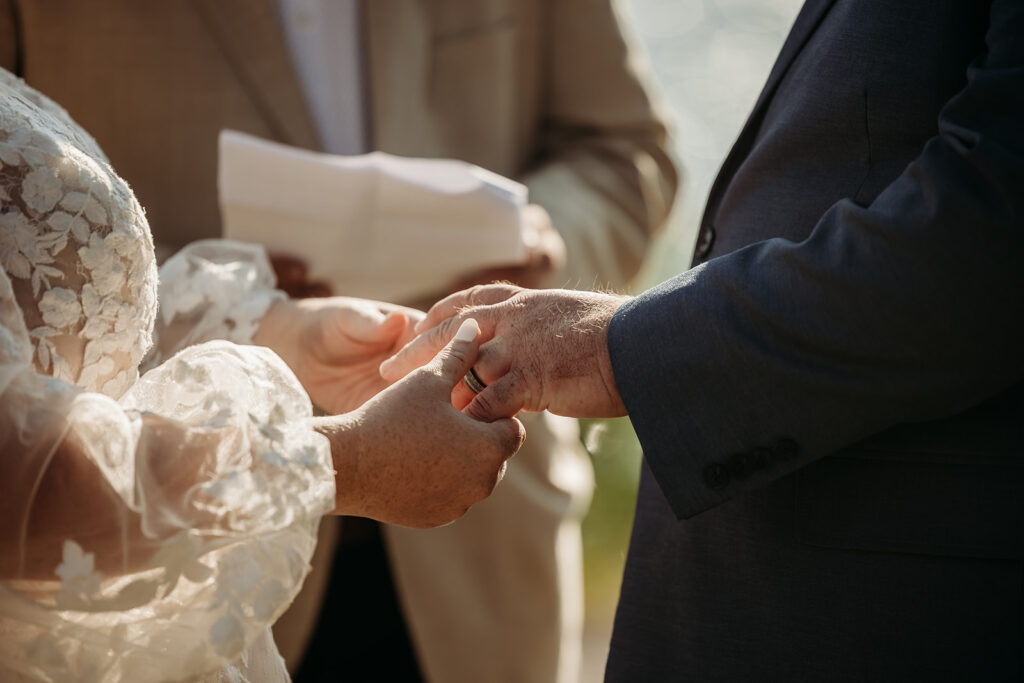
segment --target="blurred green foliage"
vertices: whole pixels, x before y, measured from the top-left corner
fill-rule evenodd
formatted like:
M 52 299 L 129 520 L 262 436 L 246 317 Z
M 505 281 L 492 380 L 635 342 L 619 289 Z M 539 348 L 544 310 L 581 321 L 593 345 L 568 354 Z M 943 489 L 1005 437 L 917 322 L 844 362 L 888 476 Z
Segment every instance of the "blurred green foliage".
M 611 420 L 580 420 L 583 441 L 593 461 L 596 487 L 590 510 L 582 524 L 586 607 L 589 619 L 611 619 L 618 597 L 633 518 L 640 470 L 641 448 L 628 418 Z

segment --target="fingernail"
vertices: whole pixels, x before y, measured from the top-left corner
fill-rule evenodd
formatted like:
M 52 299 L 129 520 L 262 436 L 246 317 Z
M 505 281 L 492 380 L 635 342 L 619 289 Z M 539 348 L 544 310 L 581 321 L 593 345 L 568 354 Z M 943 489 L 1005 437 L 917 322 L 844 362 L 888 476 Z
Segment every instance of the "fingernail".
M 458 341 L 466 342 L 474 340 L 480 330 L 479 325 L 475 319 L 467 318 L 460 326 L 455 336 L 455 340 Z

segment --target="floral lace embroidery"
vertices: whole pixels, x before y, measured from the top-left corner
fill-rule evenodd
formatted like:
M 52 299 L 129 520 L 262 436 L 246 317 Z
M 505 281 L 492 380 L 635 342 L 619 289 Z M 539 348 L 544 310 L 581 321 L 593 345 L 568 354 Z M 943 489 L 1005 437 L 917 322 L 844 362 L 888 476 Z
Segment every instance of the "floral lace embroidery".
M 26 534 L 33 518 L 36 488 L 49 467 L 56 445 L 72 432 L 81 443 L 82 457 L 134 520 L 110 532 L 120 542 L 122 558 L 146 558 L 121 572 L 100 571 L 94 536 L 58 539 L 54 574 L 46 580 L 3 577 L 0 589 L 0 678 L 61 681 L 182 680 L 205 674 L 242 680 L 245 651 L 287 606 L 306 575 L 320 517 L 334 506 L 334 485 L 328 444 L 304 422 L 312 414 L 308 398 L 285 364 L 265 348 L 235 346 L 218 338 L 248 343 L 266 309 L 279 297 L 269 265 L 259 247 L 215 241 L 195 244 L 162 268 L 161 313 L 157 321 L 157 278 L 152 242 L 142 209 L 91 138 L 57 105 L 0 69 L 0 412 L 0 498 Z M 187 452 L 202 458 L 186 491 L 170 495 L 158 485 L 170 459 Z M 168 442 L 153 425 L 174 425 L 182 443 Z M 159 341 L 145 361 L 150 370 L 140 378 L 138 369 L 155 337 Z
M 71 121 L 65 111 L 4 72 L 0 76 L 4 99 L 0 130 L 0 265 L 14 282 L 16 297 L 29 322 L 37 369 L 88 389 L 117 397 L 137 378 L 137 367 L 151 342 L 150 335 L 157 305 L 155 266 L 152 243 L 143 211 L 126 185 L 118 178 L 92 138 Z M 86 345 L 70 343 L 70 339 L 87 338 Z
M 263 248 L 257 245 L 225 240 L 202 240 L 189 245 L 167 260 L 160 270 L 160 307 L 154 347 L 143 366 L 151 367 L 184 346 L 212 339 L 223 339 L 241 343 L 250 343 L 260 320 L 273 302 L 286 298 L 284 293 L 274 289 L 276 278 Z

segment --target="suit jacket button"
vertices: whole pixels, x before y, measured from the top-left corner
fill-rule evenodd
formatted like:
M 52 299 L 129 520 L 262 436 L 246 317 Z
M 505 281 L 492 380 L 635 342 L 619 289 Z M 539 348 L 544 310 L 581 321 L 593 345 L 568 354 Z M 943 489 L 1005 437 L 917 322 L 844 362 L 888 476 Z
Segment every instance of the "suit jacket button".
M 701 230 L 695 250 L 696 255 L 702 259 L 706 258 L 711 251 L 714 243 L 716 234 L 714 228 L 711 224 L 707 224 Z
M 739 480 L 744 479 L 749 473 L 751 468 L 748 453 L 740 453 L 732 456 L 725 463 L 729 473 L 730 477 Z
M 785 461 L 793 459 L 797 457 L 799 453 L 799 446 L 793 439 L 787 438 L 779 439 L 773 451 L 775 461 Z
M 724 487 L 729 483 L 730 477 L 729 469 L 724 465 L 720 463 L 715 463 L 706 467 L 703 473 L 704 481 L 711 489 L 720 489 Z

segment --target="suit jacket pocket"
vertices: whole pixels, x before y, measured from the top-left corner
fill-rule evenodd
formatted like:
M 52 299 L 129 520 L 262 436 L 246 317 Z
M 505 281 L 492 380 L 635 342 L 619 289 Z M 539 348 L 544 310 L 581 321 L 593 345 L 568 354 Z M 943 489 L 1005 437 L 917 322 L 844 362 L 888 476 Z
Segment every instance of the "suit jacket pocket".
M 802 469 L 798 474 L 796 510 L 798 536 L 806 543 L 816 546 L 856 550 L 999 559 L 1024 559 L 1024 459 L 1017 455 L 991 457 L 874 450 L 848 450 Z

